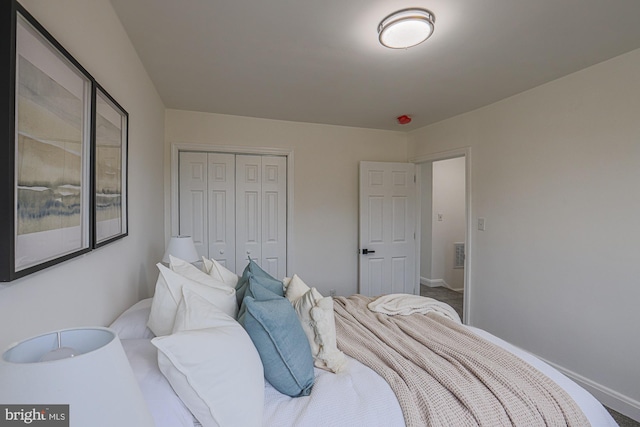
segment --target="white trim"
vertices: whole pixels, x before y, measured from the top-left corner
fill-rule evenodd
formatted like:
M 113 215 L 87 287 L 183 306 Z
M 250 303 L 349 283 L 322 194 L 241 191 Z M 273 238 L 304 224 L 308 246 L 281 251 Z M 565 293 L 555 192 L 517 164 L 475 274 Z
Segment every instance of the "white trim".
M 554 363 L 539 356 L 535 356 L 564 374 L 589 392 L 599 401 L 604 405 L 628 417 L 640 422 L 640 401 L 635 400 L 612 389 Z
M 422 231 L 421 224 L 422 186 L 422 175 L 421 164 L 417 163 L 415 165 L 415 170 L 416 214 L 415 236 L 414 240 L 416 256 L 415 269 L 415 275 L 418 279 L 416 282 L 416 288 L 413 293 L 419 296 L 421 291 L 420 286 L 422 284 L 421 269 L 421 235 Z
M 463 319 L 465 324 L 473 325 L 471 316 L 470 303 L 472 296 L 471 276 L 473 248 L 472 241 L 473 222 L 472 209 L 472 181 L 471 177 L 472 173 L 471 165 L 472 161 L 472 151 L 471 147 L 463 147 L 455 149 L 414 157 L 408 161 L 418 164 L 416 175 L 419 178 L 420 164 L 430 162 L 460 157 L 465 157 L 465 194 L 466 224 L 465 245 L 466 255 L 464 273 Z M 417 210 L 418 208 L 417 223 L 417 239 L 420 239 L 420 219 L 421 215 L 420 210 L 421 206 L 420 193 L 418 193 Z M 420 188 L 420 179 L 417 179 L 417 188 Z M 418 266 L 416 277 L 419 279 L 419 268 Z M 421 252 L 418 249 L 418 258 Z
M 287 149 L 262 147 L 215 145 L 192 143 L 185 143 L 175 142 L 171 144 L 170 187 L 171 199 L 171 207 L 170 211 L 171 219 L 171 235 L 177 235 L 179 228 L 179 221 L 178 217 L 179 207 L 178 193 L 179 193 L 178 171 L 179 159 L 179 151 L 185 151 L 212 152 L 223 153 L 285 156 L 287 159 L 287 265 L 286 267 L 289 276 L 294 269 L 293 231 L 294 227 L 294 154 L 293 149 Z
M 422 277 L 420 277 L 420 284 L 429 287 L 448 287 L 443 279 L 430 279 Z
M 415 163 L 423 163 L 433 161 L 437 161 L 450 159 L 470 155 L 471 147 L 463 147 L 460 148 L 434 153 L 418 156 L 411 159 L 408 161 Z

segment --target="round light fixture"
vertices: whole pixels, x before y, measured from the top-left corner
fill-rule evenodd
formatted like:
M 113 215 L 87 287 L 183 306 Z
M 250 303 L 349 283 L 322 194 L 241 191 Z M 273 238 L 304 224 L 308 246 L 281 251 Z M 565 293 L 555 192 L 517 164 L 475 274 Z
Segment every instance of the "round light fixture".
M 396 49 L 403 49 L 418 45 L 428 39 L 434 31 L 435 15 L 428 10 L 419 8 L 410 8 L 397 11 L 389 15 L 382 20 L 378 26 L 379 40 L 381 44 L 389 48 Z

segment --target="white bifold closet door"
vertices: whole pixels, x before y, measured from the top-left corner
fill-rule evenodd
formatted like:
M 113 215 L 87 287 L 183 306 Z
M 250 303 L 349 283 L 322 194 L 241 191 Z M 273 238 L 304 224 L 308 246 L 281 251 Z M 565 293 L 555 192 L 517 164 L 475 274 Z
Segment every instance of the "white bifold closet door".
M 232 271 L 241 274 L 250 257 L 272 276 L 282 279 L 286 274 L 286 230 L 287 190 L 286 157 L 219 153 L 181 152 L 179 163 L 179 217 L 180 234 L 192 236 L 200 255 L 216 259 Z

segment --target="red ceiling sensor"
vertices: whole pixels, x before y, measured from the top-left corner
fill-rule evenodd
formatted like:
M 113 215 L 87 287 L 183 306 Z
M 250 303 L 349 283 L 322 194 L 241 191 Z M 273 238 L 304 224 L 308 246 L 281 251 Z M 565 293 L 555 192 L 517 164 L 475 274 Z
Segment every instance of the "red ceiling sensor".
M 397 120 L 400 125 L 404 125 L 409 124 L 412 120 L 412 118 L 410 116 L 406 115 L 402 115 L 398 117 L 397 116 Z

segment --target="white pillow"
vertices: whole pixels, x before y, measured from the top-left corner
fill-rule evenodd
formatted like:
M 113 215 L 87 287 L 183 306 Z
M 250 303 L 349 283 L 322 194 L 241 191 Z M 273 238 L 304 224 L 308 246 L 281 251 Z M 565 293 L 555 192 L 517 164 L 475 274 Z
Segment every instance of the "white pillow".
M 235 289 L 236 286 L 239 279 L 238 275 L 231 271 L 214 259 L 208 259 L 203 256 L 203 271 L 215 279 L 222 282 L 231 287 Z
M 297 300 L 303 295 L 310 290 L 310 287 L 304 283 L 300 277 L 296 273 L 291 279 L 287 278 L 283 281 L 285 288 L 285 297 L 292 303 Z
M 316 326 L 314 321 L 311 317 L 311 310 L 322 297 L 322 295 L 314 288 L 310 288 L 307 292 L 291 303 L 292 304 L 297 314 L 305 334 L 310 344 L 311 352 L 315 359 L 320 350 L 319 345 L 316 339 Z
M 185 285 L 230 316 L 235 318 L 238 309 L 235 294 L 235 290 L 225 286 L 216 287 L 206 286 L 181 275 L 169 269 L 158 262 L 157 266 L 160 270 L 152 303 L 150 315 L 147 325 L 156 336 L 169 335 L 172 331 L 178 306 L 182 298 L 182 289 Z
M 138 302 L 123 312 L 109 327 L 117 333 L 120 340 L 131 339 L 151 338 L 155 336 L 147 326 L 147 322 L 149 317 L 152 302 L 152 298 L 147 298 Z
M 177 395 L 166 378 L 158 368 L 158 352 L 149 339 L 123 339 L 121 343 L 151 413 L 157 426 L 194 427 L 194 417 L 186 406 Z
M 178 306 L 172 331 L 174 333 L 190 330 L 204 329 L 217 326 L 224 320 L 235 320 L 227 314 L 223 312 L 200 295 L 190 288 L 185 286 L 181 289 L 183 297 Z
M 314 359 L 314 363 L 316 367 L 334 372 L 340 372 L 346 364 L 347 360 L 343 352 L 337 348 L 335 323 L 335 315 L 333 307 L 334 302 L 332 297 L 325 297 L 316 302 L 316 306 L 311 309 L 310 313 L 315 329 L 316 334 L 315 339 L 319 347 L 319 351 L 317 355 Z
M 311 288 L 302 281 L 299 276 L 295 275 L 288 281 L 285 296 L 293 305 L 309 342 L 316 367 L 338 373 L 346 363 L 346 357 L 337 347 L 336 339 L 335 322 L 333 307 L 333 299 L 329 297 L 324 298 L 315 288 Z
M 158 348 L 158 365 L 176 393 L 204 427 L 221 426 L 261 426 L 264 406 L 264 375 L 263 368 L 259 355 L 247 333 L 237 322 L 225 314 L 213 309 L 218 317 L 212 316 L 209 320 L 212 326 L 205 329 L 181 331 L 168 336 L 154 338 L 151 343 Z
M 184 277 L 204 285 L 214 287 L 223 287 L 228 286 L 221 280 L 216 279 L 216 278 L 204 272 L 192 264 L 188 262 L 170 255 L 170 269 Z

